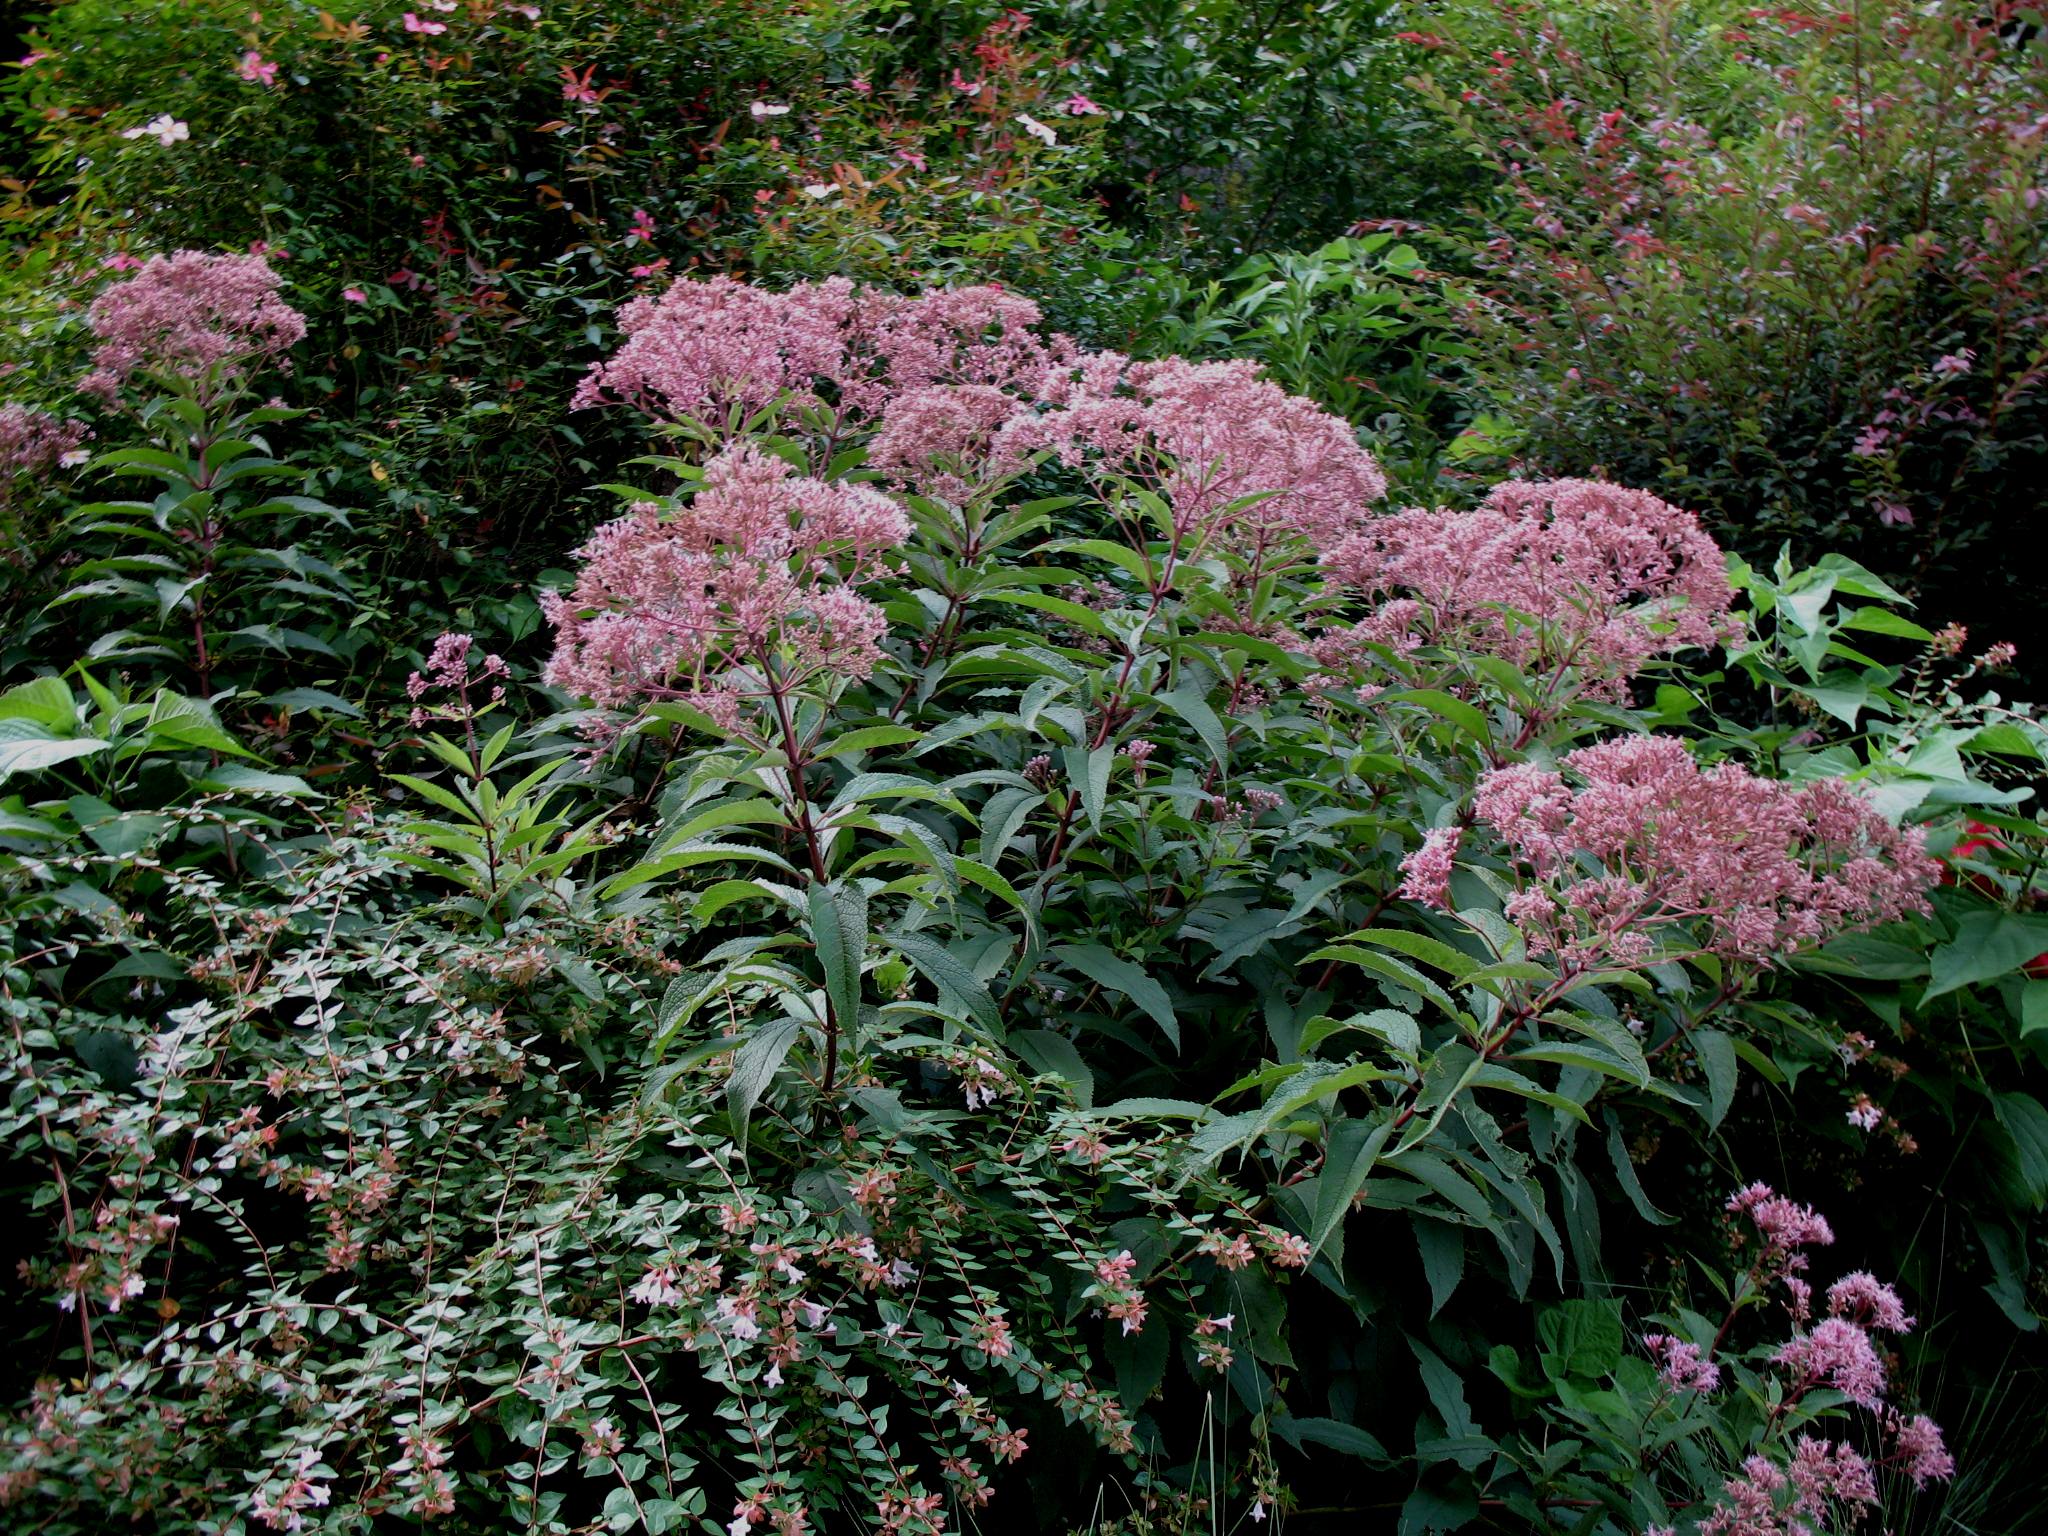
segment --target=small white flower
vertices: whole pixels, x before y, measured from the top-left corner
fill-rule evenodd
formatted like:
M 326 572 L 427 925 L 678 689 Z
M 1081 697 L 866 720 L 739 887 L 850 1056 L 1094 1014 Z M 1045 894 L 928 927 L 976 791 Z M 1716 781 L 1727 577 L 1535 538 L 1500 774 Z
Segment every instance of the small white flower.
M 730 1536 L 746 1536 L 751 1528 L 751 1520 L 748 1512 L 744 1509 L 729 1522 L 727 1529 Z
M 805 184 L 802 190 L 806 195 L 814 200 L 822 200 L 832 195 L 837 189 L 834 184 L 822 183 Z
M 124 139 L 134 140 L 147 136 L 155 136 L 163 146 L 168 147 L 174 143 L 190 139 L 189 126 L 165 113 L 144 125 L 124 131 L 122 135 Z
M 83 449 L 73 449 L 62 454 L 59 459 L 59 464 L 63 467 L 69 468 L 81 466 L 89 462 L 92 456 L 89 450 Z
M 773 104 L 756 99 L 751 105 L 749 111 L 756 121 L 786 115 L 791 111 L 790 105 L 782 104 Z
M 1018 114 L 1015 120 L 1030 135 L 1050 147 L 1057 147 L 1058 139 L 1055 131 L 1047 125 L 1027 114 Z
M 814 1301 L 804 1300 L 799 1304 L 804 1313 L 805 1325 L 814 1331 L 822 1329 L 829 1315 L 830 1308 Z
M 771 1364 L 770 1368 L 763 1376 L 762 1381 L 764 1386 L 771 1389 L 779 1388 L 783 1383 L 784 1378 L 778 1364 Z
M 1255 1504 L 1250 1518 L 1256 1523 L 1262 1523 L 1266 1518 L 1266 1507 L 1264 1499 L 1260 1499 Z

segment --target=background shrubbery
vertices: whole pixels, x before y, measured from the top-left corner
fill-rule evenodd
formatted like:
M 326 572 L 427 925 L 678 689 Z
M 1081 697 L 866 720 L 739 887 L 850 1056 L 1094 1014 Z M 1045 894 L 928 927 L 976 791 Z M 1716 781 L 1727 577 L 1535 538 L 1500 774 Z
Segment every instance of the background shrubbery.
M 76 2 L 35 22 L 7 86 L 7 326 L 0 338 L 0 1054 L 17 1281 L 0 1506 L 28 1529 L 1236 1529 L 1255 1519 L 1407 1530 L 1784 1531 L 1795 1496 L 1816 1529 L 2025 1531 L 2039 1524 L 2048 1179 L 2048 935 L 2036 790 L 2048 737 L 2027 703 L 2042 609 L 2027 563 L 2042 455 L 2042 59 L 2023 5 L 1397 4 L 495 4 L 373 8 Z M 118 306 L 181 249 L 221 341 L 112 359 Z M 1648 904 L 1563 944 L 1536 897 L 1609 878 Z M 570 409 L 639 298 L 661 389 L 617 362 L 605 407 Z M 1510 788 L 1578 798 L 1569 869 L 1509 816 Z M 305 318 L 303 339 L 251 327 L 206 274 L 235 270 Z M 1625 742 L 1636 842 L 1594 833 L 1606 743 Z M 1735 936 L 1767 867 L 1796 953 Z M 751 284 L 751 320 L 688 321 L 715 275 Z M 1792 840 L 1785 817 L 1840 804 L 1877 819 Z M 759 521 L 744 486 L 789 471 Z

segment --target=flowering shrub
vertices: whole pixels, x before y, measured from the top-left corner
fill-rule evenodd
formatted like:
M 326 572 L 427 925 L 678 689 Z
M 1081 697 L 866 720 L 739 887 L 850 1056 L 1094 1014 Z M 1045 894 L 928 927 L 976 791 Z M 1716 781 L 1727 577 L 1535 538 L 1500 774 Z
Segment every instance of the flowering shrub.
M 530 6 L 443 0 L 352 14 L 75 2 L 55 14 L 7 85 L 30 156 L 0 187 L 15 238 L 0 359 L 0 494 L 20 541 L 0 683 L 0 1205 L 19 1238 L 0 1429 L 0 1519 L 42 1530 L 293 1531 L 1178 1531 L 1399 1510 L 1402 1529 L 1760 1536 L 1865 1525 L 2030 1529 L 2048 1167 L 2042 835 L 2029 801 L 2048 731 L 2004 690 L 2020 651 L 1926 621 L 1861 564 L 1729 559 L 1723 458 L 1751 500 L 1883 494 L 1897 508 L 1936 448 L 1978 484 L 2031 409 L 2024 242 L 1973 268 L 2013 334 L 1942 333 L 1944 250 L 1808 240 L 1800 213 L 1735 242 L 1684 178 L 1710 160 L 1818 208 L 1907 208 L 1888 84 L 2002 123 L 2028 68 L 1938 15 L 1750 19 L 1756 68 L 1717 12 L 1653 9 L 1675 46 L 1708 18 L 1718 95 L 1657 127 L 1605 119 L 1591 88 L 1696 103 L 1701 91 L 1613 7 L 1590 77 L 1575 5 L 1541 17 L 1543 59 L 1465 48 L 1493 25 L 1466 3 L 1408 33 L 1379 0 L 1311 5 Z M 1706 364 L 1776 360 L 1792 312 L 1927 353 L 1845 477 L 1757 459 L 1748 435 L 1697 475 L 1695 395 L 1637 420 L 1673 379 L 1710 380 L 1790 433 L 1807 408 Z M 1456 139 L 1418 126 L 1381 83 L 1420 55 L 1498 107 L 1539 85 L 1565 104 L 1507 124 L 1510 193 L 1596 184 L 1602 204 L 1525 207 L 1447 280 L 1403 225 L 1210 276 L 1224 249 L 1461 195 Z M 1650 208 L 1708 252 L 1795 252 L 1806 296 L 1710 283 L 1613 228 Z M 1661 360 L 1621 353 L 1615 319 L 1699 301 L 1770 322 L 1757 348 L 1694 316 Z M 1934 149 L 1930 228 L 1982 254 L 1980 158 Z M 1525 280 L 1614 299 L 1532 319 L 1500 361 Z M 1753 139 L 1796 96 L 1837 145 Z
M 113 402 L 126 378 L 138 372 L 167 373 L 208 387 L 287 352 L 305 335 L 305 318 L 279 297 L 279 279 L 262 256 L 217 256 L 198 251 L 180 251 L 170 256 L 152 256 L 130 277 L 108 285 L 94 301 L 86 318 L 98 344 L 93 354 L 94 371 L 79 384 L 80 392 Z M 202 403 L 210 399 L 211 388 L 201 388 Z
M 1672 1332 L 1644 1333 L 1639 1358 L 1626 1353 L 1618 1317 L 1599 1302 L 1568 1302 L 1548 1315 L 1538 1382 L 1530 1382 L 1514 1349 L 1495 1350 L 1491 1368 L 1516 1394 L 1536 1401 L 1546 1428 L 1592 1437 L 1617 1467 L 1614 1483 L 1646 1536 L 1790 1536 L 1802 1532 L 1850 1529 L 1883 1508 L 1880 1480 L 1894 1471 L 1920 1490 L 1954 1477 L 1956 1466 L 1933 1419 L 1893 1408 L 1880 1336 L 1906 1337 L 1915 1326 L 1894 1289 L 1864 1272 L 1848 1273 L 1828 1286 L 1817 1318 L 1806 1250 L 1835 1242 L 1826 1218 L 1755 1183 L 1727 1200 L 1729 1251 L 1754 1256 L 1726 1287 L 1726 1307 L 1718 1323 L 1684 1308 L 1667 1319 Z M 1533 1442 L 1525 1442 L 1520 1459 L 1533 1482 L 1509 1501 L 1532 1508 L 1543 1495 L 1559 1503 L 1600 1486 L 1576 1470 L 1552 1481 Z M 1773 1305 L 1780 1305 L 1791 1338 L 1740 1349 L 1735 1338 L 1741 1314 Z
M 1326 564 L 1332 575 L 1369 596 L 1388 599 L 1364 625 L 1330 637 L 1338 650 L 1367 642 L 1407 650 L 1425 642 L 1498 654 L 1532 673 L 1568 676 L 1587 689 L 1620 699 L 1651 657 L 1710 644 L 1727 632 L 1724 618 L 1732 600 L 1721 553 L 1692 516 L 1644 493 L 1588 481 L 1510 482 L 1495 489 L 1477 512 L 1448 515 L 1415 510 L 1374 520 L 1328 549 Z
M 1507 415 L 1529 458 L 1567 472 L 1597 464 L 1695 508 L 1760 551 L 1783 537 L 1848 552 L 1951 601 L 1983 579 L 1985 551 L 2024 533 L 2033 509 L 2002 498 L 1999 485 L 2037 474 L 2043 445 L 2042 246 L 2042 49 L 2008 46 L 2026 6 L 1755 7 L 1727 17 L 1709 8 L 1643 7 L 1622 18 L 1490 1 L 1433 16 L 1409 39 L 1416 84 L 1494 178 L 1500 196 L 1462 258 L 1473 278 L 1456 283 L 1480 392 Z M 2030 607 L 2021 642 L 2031 646 L 2038 613 Z

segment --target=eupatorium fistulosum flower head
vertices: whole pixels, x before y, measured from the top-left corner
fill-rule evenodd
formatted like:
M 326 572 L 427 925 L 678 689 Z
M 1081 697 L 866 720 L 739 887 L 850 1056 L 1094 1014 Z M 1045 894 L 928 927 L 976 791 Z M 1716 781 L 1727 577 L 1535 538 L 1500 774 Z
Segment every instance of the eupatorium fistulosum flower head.
M 784 461 L 743 442 L 707 463 L 701 490 L 680 510 L 647 501 L 596 531 L 578 555 L 586 562 L 572 591 L 544 600 L 558 638 L 547 681 L 611 708 L 662 697 L 687 700 L 730 727 L 743 701 L 769 685 L 789 688 L 818 673 L 865 678 L 878 658 L 886 617 L 853 589 L 887 570 L 887 556 L 909 533 L 906 517 L 889 498 L 866 488 L 799 476 Z
M 1707 951 L 1754 963 L 1926 908 L 1926 892 L 1940 872 L 1917 831 L 1895 828 L 1847 784 L 1832 779 L 1799 786 L 1758 778 L 1733 762 L 1702 768 L 1682 739 L 1651 735 L 1619 738 L 1568 753 L 1561 772 L 1524 763 L 1488 772 L 1477 787 L 1475 812 L 1505 843 L 1509 861 L 1528 882 L 1508 903 L 1507 914 L 1526 936 L 1532 953 L 1556 955 L 1570 966 L 1641 965 L 1667 953 Z
M 1408 649 L 1421 644 L 1451 644 L 1505 657 L 1527 670 L 1570 669 L 1594 694 L 1621 698 L 1627 681 L 1651 659 L 1686 647 L 1711 645 L 1727 634 L 1732 596 L 1721 551 L 1692 515 L 1645 492 L 1591 480 L 1503 483 L 1470 513 L 1409 510 L 1370 521 L 1337 541 L 1323 541 L 1326 567 L 1334 579 L 1381 603 L 1355 631 L 1331 637 L 1323 649 L 1333 653 L 1361 641 Z
M 197 379 L 219 364 L 234 373 L 286 352 L 305 335 L 305 318 L 279 296 L 280 280 L 263 257 L 186 250 L 149 258 L 132 277 L 103 289 L 89 309 L 88 325 L 99 341 L 93 356 L 94 370 L 79 386 L 83 392 L 111 401 L 126 377 L 143 368 Z

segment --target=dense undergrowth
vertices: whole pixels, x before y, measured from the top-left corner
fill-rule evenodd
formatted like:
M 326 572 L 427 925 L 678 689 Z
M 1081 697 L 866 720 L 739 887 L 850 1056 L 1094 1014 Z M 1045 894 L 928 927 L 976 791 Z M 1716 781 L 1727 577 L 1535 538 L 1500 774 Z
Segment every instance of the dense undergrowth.
M 532 5 L 426 0 L 414 11 L 77 1 L 36 22 L 11 80 L 0 466 L 0 1068 L 14 1261 L 0 1512 L 20 1530 L 1217 1531 L 1250 1528 L 1633 1532 L 2028 1531 L 2039 1522 L 2048 1177 L 2048 932 L 2036 792 L 2048 736 L 2026 702 L 2039 600 L 2022 560 L 2042 445 L 2041 55 L 2023 7 L 1229 3 Z

